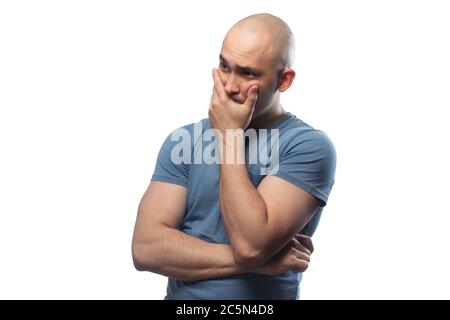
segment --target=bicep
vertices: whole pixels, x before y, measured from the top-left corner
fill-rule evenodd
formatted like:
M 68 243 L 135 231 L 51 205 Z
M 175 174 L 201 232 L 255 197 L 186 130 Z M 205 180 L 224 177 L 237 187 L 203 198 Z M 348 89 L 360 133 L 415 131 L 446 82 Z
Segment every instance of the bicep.
M 144 239 L 150 235 L 151 228 L 156 225 L 162 225 L 173 228 L 178 228 L 184 216 L 186 206 L 187 190 L 185 187 L 179 185 L 156 181 L 152 181 L 143 196 L 138 209 L 138 214 L 135 229 L 135 238 Z
M 320 203 L 318 199 L 313 196 L 309 193 L 290 183 L 276 176 L 266 176 L 261 182 L 257 189 L 263 200 L 266 206 L 268 219 L 267 222 L 268 229 L 266 234 L 268 242 L 269 250 L 277 250 L 280 248 L 304 227 L 314 215 L 318 208 Z

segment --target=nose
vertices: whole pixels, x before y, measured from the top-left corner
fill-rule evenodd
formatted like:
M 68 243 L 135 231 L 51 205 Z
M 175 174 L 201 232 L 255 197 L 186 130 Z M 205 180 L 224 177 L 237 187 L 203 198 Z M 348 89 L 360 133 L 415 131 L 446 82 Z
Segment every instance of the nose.
M 231 74 L 226 75 L 224 78 L 224 88 L 226 92 L 229 96 L 233 96 L 239 94 L 240 90 L 239 89 L 239 85 L 238 83 L 235 75 L 231 73 Z

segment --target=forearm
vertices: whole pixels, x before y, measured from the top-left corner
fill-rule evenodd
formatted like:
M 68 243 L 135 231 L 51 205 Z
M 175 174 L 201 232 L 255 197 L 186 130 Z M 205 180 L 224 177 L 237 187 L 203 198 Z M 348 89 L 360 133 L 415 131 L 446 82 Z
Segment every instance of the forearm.
M 242 164 L 244 155 L 240 139 L 236 139 L 234 145 L 230 149 L 230 146 L 225 144 L 221 147 L 222 162 L 220 170 L 220 195 L 222 216 L 227 233 L 233 248 L 239 246 L 245 251 L 258 251 L 264 249 L 268 222 L 268 218 L 267 209 L 264 201 L 251 181 L 248 175 L 246 165 Z M 235 163 L 230 163 L 230 157 L 226 157 L 230 152 L 234 153 Z
M 245 268 L 236 264 L 231 247 L 223 244 L 212 244 L 184 233 L 178 230 L 166 226 L 156 227 L 153 233 L 152 240 L 145 243 L 136 243 L 133 249 L 134 255 L 140 257 L 137 268 L 142 271 L 150 271 L 179 280 L 188 281 L 194 281 L 252 272 L 249 268 Z

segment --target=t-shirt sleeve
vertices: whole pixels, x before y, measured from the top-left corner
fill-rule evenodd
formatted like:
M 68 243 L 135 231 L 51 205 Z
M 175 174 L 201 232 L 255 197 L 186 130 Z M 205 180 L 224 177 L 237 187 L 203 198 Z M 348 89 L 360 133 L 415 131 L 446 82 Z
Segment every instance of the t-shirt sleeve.
M 311 131 L 292 138 L 287 146 L 280 156 L 278 172 L 273 175 L 283 179 L 295 185 L 305 191 L 311 194 L 320 200 L 320 206 L 323 207 L 327 204 L 328 197 L 334 184 L 335 171 L 336 165 L 336 152 L 333 144 L 326 134 L 321 131 Z
M 154 172 L 150 181 L 157 181 L 175 184 L 188 188 L 189 164 L 184 162 L 178 151 L 180 150 L 179 145 L 180 143 L 178 139 L 180 135 L 178 134 L 173 134 L 176 132 L 180 133 L 180 131 L 188 129 L 180 128 L 168 135 L 160 149 L 157 159 Z

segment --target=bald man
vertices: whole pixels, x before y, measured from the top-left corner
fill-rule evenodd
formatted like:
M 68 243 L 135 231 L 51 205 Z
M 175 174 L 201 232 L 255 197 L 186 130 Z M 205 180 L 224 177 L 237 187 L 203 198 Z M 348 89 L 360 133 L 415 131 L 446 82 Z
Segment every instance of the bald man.
M 334 182 L 336 157 L 333 145 L 326 134 L 313 128 L 282 107 L 279 95 L 290 87 L 295 77 L 292 67 L 294 52 L 294 40 L 291 30 L 285 22 L 271 14 L 257 14 L 245 18 L 234 25 L 225 36 L 219 58 L 219 68 L 212 71 L 213 87 L 208 118 L 175 130 L 165 140 L 160 150 L 153 176 L 139 206 L 132 247 L 134 264 L 138 270 L 158 273 L 169 278 L 166 299 L 298 299 L 300 280 L 308 265 L 313 247 L 309 237 L 314 233 Z

